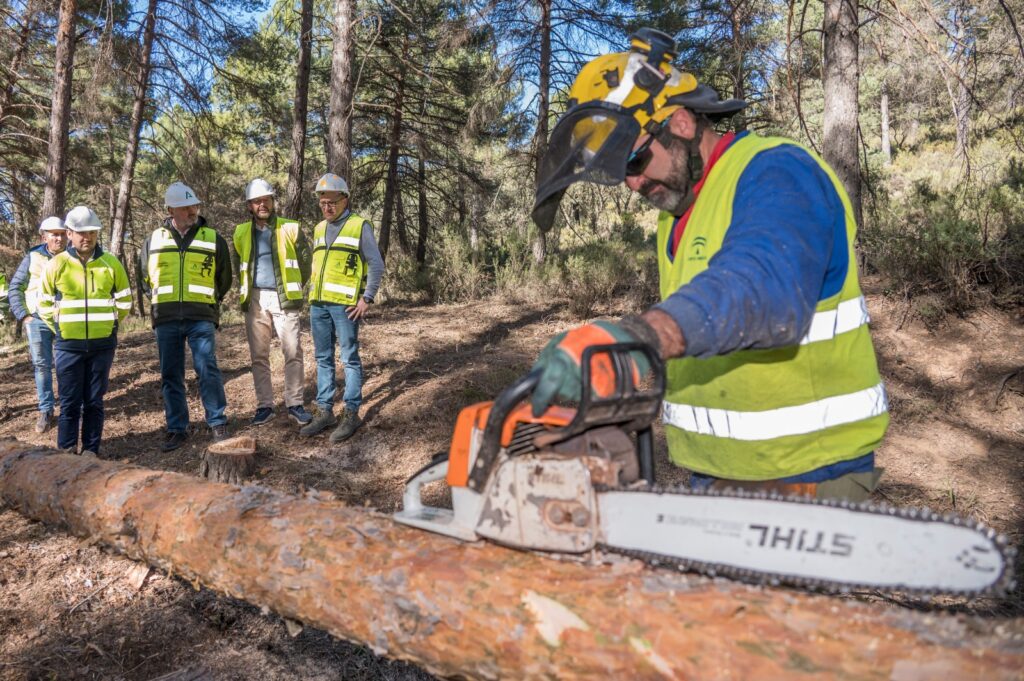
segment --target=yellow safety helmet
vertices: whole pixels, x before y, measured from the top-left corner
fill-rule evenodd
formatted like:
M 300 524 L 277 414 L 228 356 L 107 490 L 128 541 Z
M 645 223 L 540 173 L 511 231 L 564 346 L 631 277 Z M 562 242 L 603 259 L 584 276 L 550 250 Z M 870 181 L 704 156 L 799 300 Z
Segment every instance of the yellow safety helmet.
M 538 181 L 533 220 L 545 232 L 552 224 L 562 195 L 569 185 L 582 181 L 614 186 L 626 178 L 626 164 L 636 140 L 643 131 L 654 134 L 673 112 L 684 107 L 715 120 L 732 115 L 747 106 L 743 100 L 721 100 L 712 88 L 698 83 L 695 77 L 674 67 L 671 62 L 676 57 L 675 44 L 670 36 L 654 29 L 642 28 L 632 35 L 630 51 L 598 56 L 582 67 L 569 92 L 569 107 L 552 132 Z

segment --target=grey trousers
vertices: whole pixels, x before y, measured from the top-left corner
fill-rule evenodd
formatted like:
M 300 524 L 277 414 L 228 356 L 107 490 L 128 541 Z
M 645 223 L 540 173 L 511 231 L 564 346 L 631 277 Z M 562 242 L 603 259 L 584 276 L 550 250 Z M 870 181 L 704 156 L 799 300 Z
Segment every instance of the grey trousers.
M 280 340 L 285 361 L 284 368 L 285 387 L 284 398 L 286 407 L 303 406 L 304 362 L 300 339 L 300 310 L 281 310 L 277 290 L 254 289 L 245 318 L 255 392 L 259 408 L 274 408 L 274 397 L 269 356 L 272 337 L 275 331 Z

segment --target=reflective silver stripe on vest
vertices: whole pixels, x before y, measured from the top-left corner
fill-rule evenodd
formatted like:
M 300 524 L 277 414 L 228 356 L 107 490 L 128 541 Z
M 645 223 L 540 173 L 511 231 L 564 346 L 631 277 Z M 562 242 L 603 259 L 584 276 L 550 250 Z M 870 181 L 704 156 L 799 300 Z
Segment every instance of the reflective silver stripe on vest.
M 868 324 L 870 320 L 864 296 L 860 296 L 854 299 L 843 301 L 833 310 L 815 312 L 808 332 L 800 342 L 800 345 L 832 339 L 836 336 Z
M 107 313 L 73 314 L 60 314 L 58 319 L 61 324 L 77 322 L 94 321 L 114 321 L 117 315 L 113 312 Z
M 171 237 L 165 237 L 159 232 L 155 232 L 151 238 L 150 245 L 151 250 L 156 250 L 166 248 L 171 248 L 178 249 L 177 242 Z
M 214 295 L 214 290 L 212 287 L 208 287 L 195 284 L 188 284 L 188 291 L 191 293 L 195 293 L 212 296 Z
M 357 292 L 356 288 L 332 283 L 328 282 L 324 282 L 323 287 L 325 290 L 350 296 L 355 296 Z
M 359 238 L 350 237 L 344 236 L 340 236 L 336 241 L 345 245 L 357 248 L 359 247 Z
M 884 386 L 881 382 L 874 386 L 857 392 L 827 398 L 804 404 L 756 412 L 744 412 L 665 402 L 663 406 L 663 422 L 685 431 L 700 434 L 745 441 L 756 441 L 810 433 L 836 426 L 863 420 L 883 414 L 888 408 Z
M 285 259 L 285 268 L 291 268 L 298 269 L 299 265 L 298 261 L 293 259 Z
M 194 248 L 200 250 L 204 250 L 208 251 L 215 252 L 216 248 L 215 242 L 203 241 L 199 241 L 198 239 L 194 239 L 189 246 L 189 248 Z
M 290 291 L 299 292 L 302 290 L 302 285 L 298 283 L 294 282 L 286 282 L 286 291 Z
M 91 299 L 87 300 L 83 299 L 61 299 L 58 304 L 60 308 L 79 308 L 88 306 L 95 307 L 101 307 L 103 306 L 110 307 L 114 306 L 114 299 Z
M 173 293 L 174 289 L 174 285 L 164 285 L 153 289 L 153 296 L 168 294 Z

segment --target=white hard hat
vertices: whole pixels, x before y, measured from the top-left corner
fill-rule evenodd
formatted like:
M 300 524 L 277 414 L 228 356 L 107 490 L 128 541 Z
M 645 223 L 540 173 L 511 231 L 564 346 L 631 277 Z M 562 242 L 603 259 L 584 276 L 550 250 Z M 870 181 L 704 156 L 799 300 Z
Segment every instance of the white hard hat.
M 52 216 L 46 218 L 40 223 L 39 228 L 40 233 L 51 231 L 59 231 L 63 232 L 65 228 L 64 223 L 59 217 Z
M 196 194 L 196 192 L 182 182 L 175 182 L 168 187 L 165 193 L 165 207 L 177 208 L 198 205 L 202 203 Z
M 318 180 L 315 190 L 316 193 L 327 192 L 340 192 L 347 196 L 349 195 L 349 189 L 345 180 L 336 174 L 331 173 L 327 173 Z
M 257 198 L 268 196 L 274 197 L 276 195 L 273 186 L 268 182 L 261 178 L 256 178 L 248 183 L 245 190 L 245 197 L 247 202 Z
M 77 206 L 70 211 L 67 215 L 64 222 L 64 227 L 76 232 L 82 232 L 97 231 L 103 228 L 96 213 L 91 209 L 85 206 Z

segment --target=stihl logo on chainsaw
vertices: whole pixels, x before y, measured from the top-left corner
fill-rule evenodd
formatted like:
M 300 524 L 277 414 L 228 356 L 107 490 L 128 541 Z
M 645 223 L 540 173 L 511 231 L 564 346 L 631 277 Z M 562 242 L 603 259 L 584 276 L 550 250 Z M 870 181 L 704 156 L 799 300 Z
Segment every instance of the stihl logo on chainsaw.
M 790 527 L 750 524 L 748 528 L 757 534 L 756 540 L 759 547 L 777 548 L 784 550 L 811 553 L 826 554 L 836 556 L 847 556 L 852 555 L 854 536 L 837 533 L 832 534 L 829 542 L 829 533 L 820 531 L 811 531 Z M 752 540 L 748 539 L 748 546 Z

